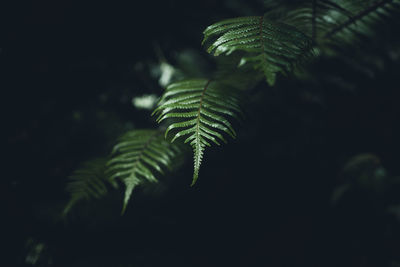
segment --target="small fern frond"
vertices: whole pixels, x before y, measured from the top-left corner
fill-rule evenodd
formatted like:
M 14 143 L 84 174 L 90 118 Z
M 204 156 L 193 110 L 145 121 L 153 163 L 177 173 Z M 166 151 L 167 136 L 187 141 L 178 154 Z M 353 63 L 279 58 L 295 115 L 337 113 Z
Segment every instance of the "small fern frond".
M 207 52 L 216 56 L 223 54 L 228 55 L 236 51 L 243 51 L 248 54 L 242 58 L 242 64 L 249 62 L 257 69 L 262 70 L 266 78 L 267 82 L 272 86 L 275 82 L 277 72 L 285 73 L 292 70 L 295 65 L 312 55 L 312 40 L 294 27 L 281 23 L 272 22 L 265 16 L 255 16 L 253 17 L 243 17 L 225 20 L 216 23 L 208 27 L 204 32 L 204 38 L 203 43 L 212 43 L 208 45 Z
M 236 134 L 231 123 L 226 117 L 239 118 L 241 112 L 239 107 L 237 95 L 232 92 L 228 86 L 220 82 L 203 79 L 194 79 L 174 83 L 168 86 L 160 101 L 160 103 L 153 113 L 158 115 L 157 122 L 161 122 L 168 119 L 177 119 L 178 121 L 171 122 L 165 132 L 166 137 L 170 131 L 177 130 L 171 142 L 181 137 L 186 137 L 184 143 L 188 143 L 192 146 L 194 153 L 194 172 L 192 186 L 197 181 L 200 167 L 202 161 L 205 148 L 213 143 L 219 145 L 221 141 L 226 143 L 223 133 L 230 135 L 234 139 Z
M 66 206 L 63 212 L 64 216 L 69 212 L 74 205 L 83 200 L 99 199 L 105 196 L 108 192 L 109 181 L 107 181 L 105 173 L 106 159 L 102 158 L 91 160 L 83 163 L 81 167 L 73 172 L 73 173 L 69 178 L 70 181 L 67 186 L 66 189 L 71 195 L 69 203 Z M 114 183 L 113 186 L 117 186 Z
M 112 157 L 107 163 L 107 168 L 106 172 L 109 176 L 111 181 L 118 179 L 126 185 L 122 214 L 125 211 L 133 190 L 139 185 L 145 182 L 157 182 L 155 171 L 163 175 L 165 169 L 172 167 L 172 161 L 180 151 L 177 145 L 171 144 L 165 140 L 160 131 L 156 130 L 133 130 L 120 137 L 118 144 L 115 145 L 112 152 Z

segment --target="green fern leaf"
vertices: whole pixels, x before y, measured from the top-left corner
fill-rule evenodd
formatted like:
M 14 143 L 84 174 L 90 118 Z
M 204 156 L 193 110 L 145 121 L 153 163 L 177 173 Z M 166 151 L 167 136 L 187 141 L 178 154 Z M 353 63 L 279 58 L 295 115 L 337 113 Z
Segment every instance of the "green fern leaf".
M 269 84 L 274 85 L 277 72 L 285 73 L 292 70 L 293 66 L 312 55 L 312 40 L 294 27 L 281 23 L 272 22 L 264 16 L 255 17 L 243 17 L 224 20 L 208 27 L 204 32 L 204 37 L 203 44 L 211 42 L 206 51 L 216 56 L 223 54 L 230 54 L 235 51 L 242 51 L 247 52 L 248 56 L 243 57 L 241 63 L 251 62 L 256 69 L 262 70 Z
M 66 189 L 71 195 L 69 203 L 66 206 L 63 212 L 64 216 L 69 212 L 74 205 L 81 201 L 86 200 L 95 199 L 99 199 L 103 197 L 108 193 L 108 189 L 109 181 L 106 179 L 105 170 L 106 159 L 100 158 L 85 162 L 79 169 L 75 170 L 69 178 L 70 181 L 67 186 Z M 117 184 L 111 184 L 115 187 Z
M 125 211 L 133 190 L 139 185 L 145 182 L 157 182 L 155 172 L 163 174 L 163 169 L 168 168 L 173 165 L 171 160 L 179 154 L 180 150 L 178 146 L 171 144 L 165 140 L 160 131 L 156 130 L 133 130 L 120 137 L 118 144 L 114 146 L 111 159 L 107 163 L 107 168 L 106 172 L 109 176 L 111 181 L 118 179 L 122 181 L 126 185 L 122 214 Z
M 239 118 L 240 110 L 237 97 L 229 87 L 220 82 L 203 79 L 194 79 L 174 83 L 167 87 L 166 91 L 162 97 L 159 105 L 152 114 L 158 115 L 157 122 L 161 122 L 167 119 L 177 119 L 178 121 L 171 122 L 165 132 L 166 137 L 170 131 L 177 130 L 171 142 L 181 137 L 186 137 L 184 143 L 188 143 L 192 146 L 194 153 L 194 171 L 192 185 L 197 181 L 200 167 L 206 146 L 211 146 L 212 143 L 219 145 L 221 141 L 226 143 L 223 133 L 227 134 L 234 138 L 236 134 L 231 124 L 226 117 Z

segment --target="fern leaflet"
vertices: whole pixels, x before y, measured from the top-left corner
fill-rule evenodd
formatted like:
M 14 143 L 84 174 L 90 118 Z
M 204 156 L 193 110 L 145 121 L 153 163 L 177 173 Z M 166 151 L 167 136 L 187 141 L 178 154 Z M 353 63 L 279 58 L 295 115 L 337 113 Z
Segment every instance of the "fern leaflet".
M 168 86 L 160 101 L 160 103 L 153 113 L 158 115 L 157 122 L 161 122 L 167 119 L 178 119 L 179 121 L 171 122 L 165 132 L 166 137 L 171 130 L 179 129 L 174 135 L 172 142 L 181 137 L 186 137 L 184 143 L 188 143 L 192 146 L 194 153 L 194 171 L 192 185 L 197 181 L 200 167 L 204 152 L 206 146 L 211 146 L 211 142 L 220 145 L 220 141 L 227 143 L 222 133 L 226 133 L 235 139 L 236 134 L 231 123 L 224 116 L 238 118 L 241 112 L 238 103 L 237 95 L 232 92 L 231 88 L 221 82 L 202 79 L 194 79 L 174 83 Z
M 255 68 L 263 71 L 268 83 L 272 86 L 275 82 L 277 72 L 285 73 L 292 70 L 294 65 L 309 57 L 312 53 L 312 42 L 310 38 L 290 25 L 270 21 L 266 16 L 255 16 L 253 17 L 243 17 L 225 20 L 216 23 L 208 27 L 204 32 L 204 37 L 203 44 L 211 42 L 207 49 L 208 52 L 216 56 L 223 54 L 230 54 L 235 51 L 246 51 L 249 55 L 242 58 L 241 64 L 248 62 L 253 63 Z

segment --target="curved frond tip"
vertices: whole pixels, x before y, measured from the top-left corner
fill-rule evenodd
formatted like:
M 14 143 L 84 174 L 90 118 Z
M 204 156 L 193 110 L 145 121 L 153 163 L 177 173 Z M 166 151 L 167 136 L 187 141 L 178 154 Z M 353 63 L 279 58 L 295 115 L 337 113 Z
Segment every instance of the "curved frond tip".
M 70 177 L 69 175 L 69 182 L 67 185 L 66 190 L 70 195 L 70 200 L 64 209 L 63 214 L 64 216 L 68 214 L 71 209 L 78 203 L 82 201 L 87 201 L 93 199 L 99 199 L 105 196 L 108 192 L 109 182 L 106 177 L 105 173 L 105 169 L 106 159 L 102 158 L 96 158 L 83 163 L 81 167 L 74 171 Z M 117 184 L 111 184 L 115 187 Z
M 157 122 L 161 122 L 168 119 L 173 119 L 169 124 L 165 132 L 166 137 L 170 132 L 174 132 L 172 142 L 179 138 L 184 137 L 184 143 L 188 143 L 192 146 L 194 153 L 194 171 L 192 185 L 197 181 L 200 167 L 203 158 L 205 147 L 213 144 L 220 145 L 221 142 L 226 143 L 225 134 L 235 138 L 236 134 L 231 123 L 227 118 L 238 118 L 241 113 L 238 102 L 238 98 L 236 94 L 225 85 L 217 81 L 213 81 L 204 79 L 192 79 L 174 83 L 168 86 L 160 101 L 160 103 L 153 113 L 157 115 Z
M 151 182 L 157 182 L 156 172 L 163 174 L 164 170 L 171 167 L 173 158 L 179 154 L 180 150 L 177 146 L 166 141 L 159 130 L 133 130 L 120 137 L 119 142 L 114 147 L 111 160 L 107 161 L 107 168 L 106 172 L 111 180 L 120 179 L 126 186 L 122 213 L 124 212 L 128 203 L 134 188 L 146 181 Z

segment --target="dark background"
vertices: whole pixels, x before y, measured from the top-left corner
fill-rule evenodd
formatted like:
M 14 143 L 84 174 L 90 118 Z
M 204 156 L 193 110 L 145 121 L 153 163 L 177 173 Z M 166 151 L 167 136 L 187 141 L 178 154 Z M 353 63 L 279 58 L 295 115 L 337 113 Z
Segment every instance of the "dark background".
M 120 215 L 122 193 L 117 191 L 106 199 L 85 206 L 66 221 L 58 217 L 69 197 L 64 189 L 69 175 L 81 162 L 94 157 L 107 156 L 117 136 L 128 129 L 157 127 L 149 112 L 132 107 L 131 97 L 149 93 L 160 95 L 163 90 L 145 66 L 159 63 L 157 46 L 171 64 L 177 63 L 178 54 L 189 49 L 197 51 L 207 63 L 211 62 L 201 46 L 202 31 L 208 25 L 224 18 L 253 14 L 260 15 L 264 11 L 261 2 L 201 0 L 197 1 L 166 0 L 123 3 L 74 1 L 35 1 L 24 3 L 1 3 L 0 76 L 4 121 L 2 131 L 6 133 L 5 157 L 1 191 L 5 206 L 1 217 L 4 225 L 2 266 L 31 266 L 25 259 L 32 251 L 31 243 L 45 245 L 36 266 L 395 266 L 400 260 L 400 225 L 395 210 L 399 213 L 399 114 L 398 61 L 395 56 L 388 58 L 378 53 L 380 66 L 372 73 L 364 74 L 344 68 L 340 60 L 321 60 L 314 72 L 323 82 L 318 85 L 281 77 L 273 89 L 262 83 L 252 90 L 244 123 L 238 127 L 239 137 L 225 146 L 207 150 L 198 184 L 191 188 L 192 164 L 190 157 L 181 169 L 168 177 L 160 177 L 162 187 L 149 191 L 137 189 L 124 217 Z M 362 53 L 365 57 L 399 43 L 396 35 L 389 34 L 386 39 L 370 43 Z M 324 71 L 351 81 L 351 86 L 340 86 L 322 75 Z M 333 206 L 332 193 L 343 184 L 350 184 L 350 189 Z M 365 155 L 347 172 L 343 167 L 358 155 Z

